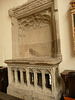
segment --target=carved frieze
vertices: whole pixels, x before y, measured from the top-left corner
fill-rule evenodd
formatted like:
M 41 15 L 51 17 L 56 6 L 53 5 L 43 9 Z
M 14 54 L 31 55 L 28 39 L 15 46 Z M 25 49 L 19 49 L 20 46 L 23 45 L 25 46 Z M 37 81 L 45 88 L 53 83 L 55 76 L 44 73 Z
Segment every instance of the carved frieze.
M 48 23 L 51 27 L 52 23 L 51 14 L 51 10 L 49 9 L 46 10 L 39 13 L 37 13 L 27 17 L 24 17 L 18 20 L 19 22 L 19 28 L 23 30 L 26 30 L 40 28 L 46 26 Z

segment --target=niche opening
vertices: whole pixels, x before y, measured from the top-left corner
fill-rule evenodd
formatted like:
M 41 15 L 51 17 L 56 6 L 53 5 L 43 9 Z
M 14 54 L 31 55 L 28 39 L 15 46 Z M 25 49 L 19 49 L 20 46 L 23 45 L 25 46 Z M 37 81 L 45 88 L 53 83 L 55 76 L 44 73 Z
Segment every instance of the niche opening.
M 46 88 L 52 89 L 50 88 L 52 87 L 51 80 L 51 74 L 45 74 L 45 84 Z
M 24 83 L 27 83 L 26 77 L 26 73 L 27 72 L 23 71 L 23 77 Z
M 30 84 L 34 85 L 34 73 L 33 72 L 29 72 L 30 74 Z
M 18 81 L 19 82 L 21 82 L 20 77 L 20 71 L 17 71 Z
M 42 87 L 42 74 L 41 73 L 37 73 L 37 84 Z

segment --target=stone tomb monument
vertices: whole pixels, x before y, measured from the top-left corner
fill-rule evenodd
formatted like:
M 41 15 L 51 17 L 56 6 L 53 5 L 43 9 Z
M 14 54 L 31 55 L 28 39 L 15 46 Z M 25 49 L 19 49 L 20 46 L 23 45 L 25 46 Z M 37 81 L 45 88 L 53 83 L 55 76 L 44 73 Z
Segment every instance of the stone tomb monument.
M 59 64 L 61 61 L 60 43 L 59 32 L 59 28 L 58 23 L 59 25 L 58 19 L 58 15 L 57 0 L 29 0 L 28 2 L 22 5 L 15 8 L 9 10 L 9 15 L 11 16 L 12 24 L 12 59 L 4 61 L 7 63 L 8 67 L 8 74 L 9 84 L 7 89 L 7 93 L 14 96 L 27 100 L 60 100 L 61 92 L 60 94 L 59 81 Z

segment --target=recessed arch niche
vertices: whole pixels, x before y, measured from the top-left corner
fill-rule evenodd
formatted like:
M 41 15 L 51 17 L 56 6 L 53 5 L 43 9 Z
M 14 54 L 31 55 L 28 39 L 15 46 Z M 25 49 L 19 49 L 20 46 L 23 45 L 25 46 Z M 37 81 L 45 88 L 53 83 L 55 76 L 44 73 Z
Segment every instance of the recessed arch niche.
M 53 57 L 53 58 L 57 57 L 61 57 L 60 47 L 60 43 L 59 34 L 57 27 L 57 23 L 55 22 L 58 20 L 54 18 L 56 18 L 55 15 L 53 0 L 47 1 L 49 4 L 45 5 L 46 1 L 41 1 L 41 5 L 39 2 L 39 0 L 36 0 L 34 3 L 35 3 L 35 6 L 31 6 L 33 3 L 33 2 L 31 2 L 26 5 L 21 6 L 15 9 L 13 9 L 9 10 L 9 14 L 12 18 L 12 39 L 13 37 L 12 41 L 13 45 L 12 46 L 12 57 L 15 58 L 27 58 L 34 57 L 32 58 L 38 57 L 42 58 L 42 57 L 46 58 L 44 57 L 51 57 L 49 58 Z M 43 7 L 40 6 L 42 5 Z M 36 6 L 36 8 L 34 7 Z M 35 11 L 34 9 L 35 8 Z

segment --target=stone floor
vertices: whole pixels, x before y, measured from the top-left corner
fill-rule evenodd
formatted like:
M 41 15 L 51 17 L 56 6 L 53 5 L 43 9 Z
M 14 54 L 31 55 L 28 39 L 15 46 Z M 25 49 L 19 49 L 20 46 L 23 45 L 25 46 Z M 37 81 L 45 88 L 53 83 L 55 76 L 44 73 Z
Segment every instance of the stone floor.
M 0 100 L 22 100 L 24 99 L 20 99 L 13 96 L 11 96 L 7 94 L 0 92 Z

